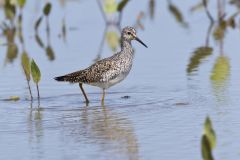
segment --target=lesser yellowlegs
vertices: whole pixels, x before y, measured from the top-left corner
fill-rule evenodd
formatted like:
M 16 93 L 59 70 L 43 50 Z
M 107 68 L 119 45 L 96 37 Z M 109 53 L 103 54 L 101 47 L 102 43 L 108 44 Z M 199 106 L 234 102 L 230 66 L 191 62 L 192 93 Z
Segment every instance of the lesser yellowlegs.
M 134 28 L 130 27 L 126 27 L 122 30 L 121 37 L 121 51 L 117 53 L 112 56 L 98 61 L 89 67 L 83 70 L 78 71 L 54 78 L 55 80 L 60 81 L 66 81 L 72 83 L 79 83 L 80 88 L 85 98 L 86 103 L 90 103 L 85 92 L 82 85 L 85 84 L 96 86 L 102 88 L 103 92 L 102 97 L 102 103 L 104 103 L 105 91 L 105 90 L 114 85 L 122 81 L 128 74 L 131 69 L 133 61 L 134 56 L 134 52 L 131 43 L 132 40 L 136 40 L 146 47 L 147 47 L 136 35 L 136 31 Z

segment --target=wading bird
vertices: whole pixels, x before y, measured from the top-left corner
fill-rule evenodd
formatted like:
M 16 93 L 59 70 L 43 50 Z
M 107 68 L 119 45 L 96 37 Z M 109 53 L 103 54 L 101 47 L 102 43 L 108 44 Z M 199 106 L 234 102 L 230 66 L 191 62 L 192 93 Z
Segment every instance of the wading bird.
M 100 60 L 88 67 L 88 68 L 71 73 L 61 76 L 53 78 L 58 81 L 64 81 L 72 83 L 79 83 L 80 88 L 85 98 L 86 104 L 87 102 L 88 105 L 89 101 L 85 92 L 83 88 L 83 84 L 86 84 L 99 87 L 102 88 L 103 93 L 102 94 L 102 104 L 104 104 L 105 90 L 114 85 L 120 82 L 125 79 L 125 78 L 129 73 L 131 69 L 133 61 L 134 56 L 134 52 L 131 43 L 132 40 L 135 40 L 139 42 L 147 48 L 147 45 L 145 44 L 137 37 L 135 28 L 130 27 L 126 27 L 122 30 L 121 37 L 121 51 L 117 53 L 110 57 Z

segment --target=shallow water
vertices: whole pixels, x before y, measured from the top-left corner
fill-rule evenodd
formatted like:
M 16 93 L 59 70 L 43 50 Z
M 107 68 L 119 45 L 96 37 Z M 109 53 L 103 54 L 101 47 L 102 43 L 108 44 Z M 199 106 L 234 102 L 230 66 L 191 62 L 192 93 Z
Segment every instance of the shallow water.
M 204 56 L 199 63 L 195 50 L 205 45 L 206 38 L 209 22 L 204 12 L 190 13 L 189 8 L 195 4 L 189 0 L 176 4 L 181 10 L 190 27 L 185 28 L 178 24 L 169 12 L 165 1 L 156 1 L 155 15 L 152 21 L 147 14 L 143 22 L 145 30 L 138 29 L 138 36 L 149 46 L 148 50 L 136 42 L 132 42 L 136 53 L 133 67 L 128 77 L 124 81 L 108 90 L 104 107 L 100 104 L 101 89 L 85 85 L 85 90 L 88 94 L 91 103 L 86 107 L 78 85 L 71 85 L 54 81 L 53 77 L 84 68 L 93 63 L 97 56 L 106 57 L 113 53 L 105 39 L 102 49 L 101 44 L 106 26 L 96 1 L 65 1 L 64 6 L 57 1 L 52 1 L 53 9 L 50 15 L 50 37 L 48 41 L 44 23 L 39 27 L 39 35 L 44 43 L 44 48 L 40 47 L 35 40 L 34 27 L 35 20 L 41 15 L 41 9 L 45 2 L 36 0 L 27 2 L 24 12 L 23 32 L 25 40 L 25 47 L 30 57 L 34 58 L 40 67 L 42 75 L 40 86 L 41 102 L 38 108 L 35 85 L 31 83 L 32 88 L 35 99 L 32 105 L 28 99 L 27 84 L 21 66 L 21 58 L 22 47 L 19 47 L 19 53 L 12 63 L 5 63 L 7 46 L 1 46 L 0 91 L 0 140 L 0 159 L 10 160 L 15 159 L 30 160 L 49 159 L 53 160 L 66 159 L 72 160 L 79 159 L 113 159 L 118 160 L 127 159 L 134 160 L 183 159 L 201 159 L 201 138 L 205 116 L 210 115 L 217 137 L 217 146 L 214 152 L 215 159 L 224 159 L 235 160 L 240 157 L 239 146 L 239 136 L 240 125 L 239 121 L 240 65 L 239 44 L 240 40 L 239 31 L 235 30 L 229 30 L 224 39 L 222 46 L 214 41 L 211 33 L 209 44 L 213 49 L 212 53 Z M 140 11 L 148 11 L 148 1 L 135 1 L 130 1 L 124 9 L 121 26 L 133 25 Z M 54 52 L 55 59 L 50 62 L 45 50 L 50 45 Z M 61 30 L 62 21 L 65 16 L 66 23 L 66 40 L 64 40 Z M 20 96 L 20 101 L 2 101 L 11 96 Z M 111 25 L 107 31 L 118 31 L 117 26 Z M 217 12 L 213 2 L 210 6 L 213 13 Z M 5 38 L 1 35 L 1 41 L 6 42 Z M 212 77 L 213 74 L 219 74 L 217 78 Z M 21 46 L 17 37 L 16 43 Z M 4 19 L 3 11 L 0 18 Z M 231 11 L 234 7 L 226 8 Z

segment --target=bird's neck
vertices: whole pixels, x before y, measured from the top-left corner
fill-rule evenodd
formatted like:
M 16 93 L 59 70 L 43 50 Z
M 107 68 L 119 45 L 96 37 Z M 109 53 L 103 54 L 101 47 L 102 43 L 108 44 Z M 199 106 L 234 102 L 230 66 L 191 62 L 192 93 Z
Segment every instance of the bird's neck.
M 121 51 L 123 51 L 129 53 L 133 53 L 132 44 L 131 46 L 131 41 L 129 40 L 125 40 L 127 39 L 122 38 L 121 43 Z

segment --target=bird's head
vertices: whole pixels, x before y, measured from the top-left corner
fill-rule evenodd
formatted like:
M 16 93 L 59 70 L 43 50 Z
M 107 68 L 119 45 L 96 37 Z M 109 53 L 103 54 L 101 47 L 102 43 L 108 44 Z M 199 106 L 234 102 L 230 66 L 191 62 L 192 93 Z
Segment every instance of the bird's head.
M 132 27 L 125 27 L 122 31 L 122 38 L 124 38 L 124 39 L 129 41 L 134 40 L 138 41 L 140 43 L 146 47 L 147 49 L 147 45 L 142 42 L 137 36 L 136 34 L 136 30 Z

